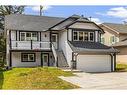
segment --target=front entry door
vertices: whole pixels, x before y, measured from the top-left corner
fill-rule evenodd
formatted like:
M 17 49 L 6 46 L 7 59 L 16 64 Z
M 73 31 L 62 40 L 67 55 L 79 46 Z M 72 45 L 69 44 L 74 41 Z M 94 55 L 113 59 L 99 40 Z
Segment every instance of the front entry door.
M 49 66 L 49 54 L 45 53 L 43 54 L 42 55 L 42 65 L 45 66 Z
M 56 50 L 57 48 L 58 50 L 58 34 L 52 34 L 52 42 Z

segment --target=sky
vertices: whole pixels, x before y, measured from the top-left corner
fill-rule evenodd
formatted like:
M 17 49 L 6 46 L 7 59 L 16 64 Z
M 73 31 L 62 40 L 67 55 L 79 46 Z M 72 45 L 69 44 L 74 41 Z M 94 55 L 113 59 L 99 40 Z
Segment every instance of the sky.
M 102 23 L 106 22 L 113 23 L 124 23 L 124 21 L 127 21 L 127 6 L 88 6 L 90 5 L 82 6 L 59 6 L 61 5 L 57 6 L 51 6 L 47 5 L 49 6 L 43 6 L 43 13 L 41 13 L 45 16 L 63 17 L 65 17 L 65 18 L 70 16 L 74 14 L 81 15 L 88 18 L 91 17 L 93 18 L 91 20 L 99 24 Z M 27 6 L 24 13 L 26 14 L 35 15 L 39 15 L 39 6 Z

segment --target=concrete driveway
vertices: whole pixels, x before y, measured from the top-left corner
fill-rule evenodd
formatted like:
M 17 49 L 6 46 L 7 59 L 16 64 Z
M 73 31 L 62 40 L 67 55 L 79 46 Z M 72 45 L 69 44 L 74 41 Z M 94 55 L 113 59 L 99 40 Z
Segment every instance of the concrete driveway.
M 127 72 L 120 72 L 104 73 L 89 73 L 80 72 L 76 73 L 73 73 L 77 75 L 75 76 L 69 77 L 65 77 L 61 76 L 60 78 L 71 83 L 79 86 L 83 89 L 127 89 Z

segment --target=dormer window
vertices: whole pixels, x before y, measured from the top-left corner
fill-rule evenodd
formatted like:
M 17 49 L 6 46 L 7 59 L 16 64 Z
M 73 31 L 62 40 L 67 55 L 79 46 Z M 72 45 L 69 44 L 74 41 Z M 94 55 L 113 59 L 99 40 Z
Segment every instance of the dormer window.
M 79 32 L 75 31 L 73 33 L 73 39 L 74 41 L 78 41 L 78 33 Z
M 89 32 L 89 37 L 90 35 L 89 40 L 90 41 L 94 41 L 94 32 Z
M 83 32 L 79 32 L 79 41 L 84 41 L 84 35 L 83 37 L 84 33 Z
M 73 41 L 89 41 L 93 42 L 94 40 L 94 32 L 91 32 L 87 31 L 89 32 L 85 31 L 80 31 L 74 30 L 73 33 Z
M 88 32 L 85 32 L 84 35 L 84 41 L 88 41 Z

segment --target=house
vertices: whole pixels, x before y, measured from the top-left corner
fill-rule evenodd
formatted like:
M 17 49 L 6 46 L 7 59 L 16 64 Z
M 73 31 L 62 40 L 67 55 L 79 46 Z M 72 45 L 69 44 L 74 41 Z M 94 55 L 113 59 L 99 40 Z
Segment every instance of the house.
M 100 26 L 104 31 L 106 33 L 102 34 L 101 42 L 106 45 L 111 46 L 112 46 L 120 51 L 119 55 L 118 53 L 116 60 L 117 58 L 117 63 L 127 63 L 127 59 L 126 61 L 127 57 L 127 51 L 126 53 L 127 49 L 127 24 L 123 24 L 109 23 L 102 23 Z
M 104 45 L 100 43 L 101 34 L 105 33 L 104 32 L 103 29 L 98 26 L 98 25 L 84 17 L 77 15 L 73 15 L 67 18 L 57 17 L 42 16 L 22 15 L 17 14 L 13 14 L 5 17 L 5 29 L 7 37 L 7 63 L 9 67 L 21 67 L 42 66 L 54 66 L 62 68 L 71 68 L 81 70 L 87 72 L 106 72 L 115 71 L 116 57 L 117 50 L 111 47 Z

